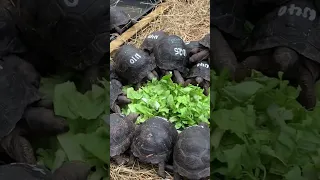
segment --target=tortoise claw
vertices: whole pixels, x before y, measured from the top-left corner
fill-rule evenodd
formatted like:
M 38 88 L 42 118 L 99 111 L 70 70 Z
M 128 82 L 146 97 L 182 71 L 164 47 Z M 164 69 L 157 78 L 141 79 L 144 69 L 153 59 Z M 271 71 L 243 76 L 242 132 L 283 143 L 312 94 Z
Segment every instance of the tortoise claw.
M 174 76 L 178 84 L 184 85 L 185 84 L 184 79 L 181 74 L 178 70 L 174 70 L 174 72 L 173 70 Z
M 130 104 L 131 102 L 132 101 L 125 96 L 123 95 L 119 95 L 121 96 L 118 96 L 117 100 L 118 104 L 122 105 L 126 104 Z
M 28 128 L 34 133 L 38 133 L 51 135 L 55 135 L 64 133 L 69 131 L 69 126 L 67 122 L 64 118 L 56 116 L 52 110 L 41 107 L 30 107 L 25 111 L 24 116 L 24 117 L 28 124 Z
M 88 177 L 90 173 L 91 169 L 90 165 L 87 164 L 87 163 L 80 161 L 71 161 L 63 164 L 61 167 L 54 171 L 53 176 L 53 180 L 60 180 L 64 179 L 69 180 L 87 180 Z

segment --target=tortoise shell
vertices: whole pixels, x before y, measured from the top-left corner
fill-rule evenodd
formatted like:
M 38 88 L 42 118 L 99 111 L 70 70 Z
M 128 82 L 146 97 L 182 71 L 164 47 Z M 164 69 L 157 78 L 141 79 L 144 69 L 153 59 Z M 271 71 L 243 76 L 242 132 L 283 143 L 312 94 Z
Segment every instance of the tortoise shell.
M 115 79 L 112 79 L 110 82 L 110 108 L 113 110 L 112 108 L 117 99 L 119 95 L 123 93 L 122 90 L 123 84 L 122 86 L 121 82 Z
M 188 74 L 187 78 L 192 78 L 201 77 L 205 80 L 210 82 L 210 66 L 208 62 L 206 61 L 201 61 L 203 62 L 198 63 L 191 68 L 189 72 L 189 76 Z
M 173 163 L 174 171 L 179 173 L 180 175 L 189 179 L 199 179 L 206 178 L 210 176 L 210 130 L 207 126 L 198 125 L 192 126 L 187 128 L 180 133 L 177 141 L 174 147 L 173 158 Z
M 124 45 L 119 48 L 114 57 L 115 65 L 115 71 L 118 75 L 121 78 L 125 80 L 129 83 L 135 84 L 141 82 L 148 74 L 149 73 L 156 68 L 156 65 L 153 58 L 147 53 L 137 48 L 132 45 Z
M 115 157 L 113 156 L 119 155 L 123 153 L 130 147 L 132 140 L 134 136 L 135 126 L 133 122 L 133 121 L 126 120 L 124 114 L 114 113 L 112 114 L 111 114 L 109 118 L 110 118 L 110 157 Z
M 146 37 L 140 47 L 140 49 L 141 49 L 150 53 L 152 53 L 153 50 L 156 44 L 160 40 L 164 37 L 168 35 L 168 34 L 163 31 L 155 31 L 153 32 Z
M 128 14 L 127 14 L 119 8 L 115 6 L 111 6 L 113 7 L 110 7 L 110 22 L 111 28 L 117 27 L 128 24 L 129 23 L 131 19 Z
M 163 38 L 159 41 L 154 49 L 154 54 L 157 66 L 161 69 L 166 70 L 177 70 L 183 73 L 187 72 L 186 67 L 188 62 L 189 56 L 187 52 L 187 48 L 183 40 L 179 37 L 175 35 L 170 35 Z
M 199 48 L 201 47 L 201 43 L 200 45 L 199 41 L 188 41 L 190 42 L 185 42 L 186 47 L 187 51 L 187 53 L 190 57 L 190 52 L 192 49 Z
M 1 165 L 0 168 L 0 179 L 7 180 L 11 179 L 16 180 L 20 179 L 27 180 L 51 180 L 53 179 L 53 175 L 52 174 L 49 170 L 44 167 L 37 165 L 33 165 L 22 163 L 11 163 L 13 164 Z
M 206 48 L 210 49 L 210 34 L 211 33 L 207 34 L 199 41 L 200 44 Z
M 315 9 L 316 8 L 312 0 L 293 0 L 286 3 L 281 6 L 276 8 L 257 23 L 253 31 L 252 37 L 245 51 L 249 52 L 269 49 L 272 48 L 282 46 L 288 47 L 296 51 L 301 55 L 309 59 L 319 62 L 320 60 L 320 31 L 319 16 Z M 292 8 L 301 9 L 302 16 L 294 15 L 290 14 Z
M 157 164 L 163 161 L 167 162 L 172 154 L 172 150 L 178 135 L 178 133 L 173 124 L 166 119 L 161 117 L 154 117 L 145 121 L 145 122 L 138 126 L 131 146 L 131 150 L 134 156 L 138 158 L 142 162 L 154 164 Z
M 30 76 L 29 72 L 25 72 L 24 70 L 30 70 L 28 69 L 21 69 L 22 63 L 28 63 L 16 56 L 11 56 L 9 57 L 3 59 L 5 60 L 0 60 L 0 100 L 0 139 L 7 135 L 15 128 L 16 124 L 22 117 L 27 106 L 41 99 L 38 91 L 36 86 L 32 85 L 29 78 Z

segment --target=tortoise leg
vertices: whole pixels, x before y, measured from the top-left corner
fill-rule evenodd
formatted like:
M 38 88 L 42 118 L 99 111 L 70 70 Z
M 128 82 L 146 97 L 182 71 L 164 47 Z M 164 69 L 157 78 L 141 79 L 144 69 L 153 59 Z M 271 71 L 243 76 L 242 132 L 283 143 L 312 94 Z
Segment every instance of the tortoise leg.
M 84 77 L 83 75 L 84 78 L 81 83 L 80 91 L 84 93 L 89 90 L 91 90 L 93 84 L 96 84 L 100 76 L 100 70 L 99 66 L 93 66 L 89 68 L 85 71 Z
M 191 48 L 190 54 L 195 54 L 201 52 L 202 49 L 200 48 L 193 48 L 192 50 Z
M 174 70 L 174 72 L 173 70 L 174 76 L 178 84 L 184 85 L 185 84 L 184 79 L 181 74 L 178 70 Z
M 208 58 L 210 54 L 209 50 L 204 50 L 200 51 L 200 52 L 193 55 L 189 58 L 190 63 L 198 63 Z
M 115 113 L 121 113 L 121 108 L 116 104 L 114 104 L 112 108 L 111 106 L 111 110 Z
M 134 164 L 135 158 L 133 155 L 134 154 L 130 154 L 128 163 L 127 164 L 128 166 L 132 166 Z
M 123 33 L 123 29 L 119 27 L 114 27 L 114 28 L 119 35 L 121 35 Z
M 130 113 L 130 114 L 126 116 L 126 119 L 129 121 L 131 121 L 135 123 L 137 119 L 140 115 L 135 113 Z
M 54 171 L 53 176 L 53 180 L 87 180 L 91 170 L 91 167 L 87 164 L 85 162 L 77 161 L 71 161 L 65 163 L 59 168 Z
M 230 73 L 232 79 L 234 78 L 234 74 L 236 70 L 238 63 L 237 64 L 237 59 L 234 53 L 225 39 L 221 33 L 217 28 L 212 28 L 210 32 L 212 37 L 213 41 L 210 41 L 211 50 L 213 55 L 212 62 L 213 63 L 210 63 L 217 72 L 220 73 L 225 69 Z
M 158 166 L 158 175 L 163 178 L 166 178 L 165 167 L 165 162 L 163 161 L 159 163 Z
M 35 106 L 39 107 L 43 107 L 49 109 L 53 109 L 54 107 L 53 101 L 50 99 L 42 99 L 36 103 Z
M 29 107 L 31 108 L 27 108 L 24 114 L 25 119 L 28 124 L 28 128 L 34 133 L 38 133 L 51 135 L 55 135 L 64 133 L 69 131 L 69 126 L 67 122 L 64 118 L 56 116 L 52 110 L 41 107 Z
M 36 159 L 32 146 L 28 140 L 24 137 L 20 136 L 20 129 L 16 128 L 9 135 L 5 137 L 1 140 L 1 146 L 6 153 L 13 159 L 17 162 L 21 163 L 36 164 Z
M 157 80 L 159 77 L 158 73 L 154 70 L 151 72 L 156 76 Z
M 203 85 L 204 91 L 204 93 L 207 97 L 209 94 L 210 82 L 206 81 L 205 81 Z
M 270 56 L 268 55 L 263 55 L 261 56 L 251 56 L 245 59 L 238 67 L 235 74 L 235 80 L 237 81 L 241 81 L 246 77 L 250 76 L 251 75 L 251 71 L 254 70 L 261 71 L 262 73 L 273 74 L 274 77 L 275 73 L 274 75 L 275 71 L 277 75 L 277 70 L 272 63 L 272 60 L 270 60 Z
M 181 180 L 182 179 L 180 175 L 176 172 L 174 172 L 174 178 L 172 179 L 177 180 Z
M 153 74 L 155 73 L 149 72 L 147 75 L 147 79 L 150 80 L 156 79 L 157 77 Z
M 171 74 L 173 72 L 169 71 L 165 71 L 164 74 L 167 75 Z
M 185 82 L 184 86 L 188 86 L 189 84 L 193 84 L 193 81 L 195 81 L 194 78 L 189 78 L 191 79 L 187 79 Z
M 121 95 L 119 96 L 118 96 L 117 100 L 118 104 L 122 104 L 120 105 L 124 104 L 122 105 L 126 104 L 130 104 L 131 102 L 131 100 L 126 97 L 127 96 Z
M 200 84 L 205 80 L 201 77 L 196 77 L 195 80 L 198 84 Z
M 279 47 L 275 49 L 273 53 L 273 58 L 275 63 L 278 67 L 280 71 L 285 72 L 289 69 L 287 68 L 293 67 L 293 66 L 299 59 L 299 55 L 293 50 L 289 48 L 285 47 Z
M 122 155 L 118 155 L 111 158 L 116 162 L 117 165 L 123 165 L 127 163 L 128 163 L 128 159 L 121 156 Z
M 320 68 L 318 64 L 317 63 L 310 60 L 305 60 L 299 67 L 299 73 L 298 82 L 301 88 L 301 91 L 299 95 L 298 100 L 307 110 L 311 110 L 315 107 L 317 98 L 316 100 L 315 83 L 318 78 L 319 78 L 319 74 Z
M 135 87 L 135 90 L 139 90 L 141 87 L 142 86 L 141 83 L 137 83 Z

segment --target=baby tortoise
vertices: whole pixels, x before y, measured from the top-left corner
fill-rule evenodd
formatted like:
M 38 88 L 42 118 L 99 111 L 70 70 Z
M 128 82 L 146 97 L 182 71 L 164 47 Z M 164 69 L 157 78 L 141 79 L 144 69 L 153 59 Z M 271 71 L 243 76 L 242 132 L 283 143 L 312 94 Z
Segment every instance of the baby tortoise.
M 169 35 L 166 32 L 162 31 L 155 31 L 153 32 L 146 37 L 140 47 L 140 49 L 141 49 L 149 53 L 150 54 L 154 53 L 153 52 L 153 50 L 156 45 L 156 43 L 157 43 L 164 37 Z
M 115 79 L 112 79 L 110 82 L 110 107 L 111 111 L 115 112 L 116 113 L 121 113 L 121 109 L 119 105 L 125 105 L 131 103 L 130 99 L 127 98 L 125 94 L 122 90 L 123 86 L 122 86 L 121 82 Z
M 203 89 L 204 87 L 204 94 L 207 95 L 209 94 L 210 82 L 210 67 L 207 61 L 203 61 L 195 65 L 190 69 L 189 74 L 185 83 L 185 87 L 186 86 L 189 84 L 197 85 L 198 83 Z
M 139 159 L 139 161 L 147 163 L 156 164 L 158 165 L 158 175 L 163 178 L 167 177 L 166 176 L 165 171 L 165 164 L 170 158 L 172 154 L 172 150 L 175 143 L 177 139 L 178 133 L 173 124 L 166 119 L 161 117 L 154 117 L 147 120 L 143 123 L 139 125 L 136 131 L 134 139 L 131 146 L 131 151 L 133 155 Z
M 127 116 L 122 115 L 124 114 L 114 113 L 109 116 L 110 126 L 110 157 L 119 165 L 125 164 L 129 161 L 121 156 L 121 154 L 122 154 L 129 149 L 131 144 L 134 137 L 135 128 L 135 124 L 134 124 L 139 115 L 137 114 L 130 114 Z

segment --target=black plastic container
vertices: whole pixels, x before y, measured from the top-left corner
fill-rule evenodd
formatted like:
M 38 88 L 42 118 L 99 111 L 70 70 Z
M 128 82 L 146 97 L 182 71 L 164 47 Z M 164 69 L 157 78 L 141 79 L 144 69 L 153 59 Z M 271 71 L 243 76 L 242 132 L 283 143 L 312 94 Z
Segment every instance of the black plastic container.
M 133 19 L 137 21 L 138 21 L 148 14 L 160 3 L 164 1 L 165 0 L 121 0 L 117 1 L 113 0 L 114 1 L 110 1 L 110 5 L 115 5 L 126 13 Z M 110 38 L 110 42 L 116 38 L 116 37 L 111 35 Z M 129 29 L 132 26 L 127 26 L 125 30 Z

